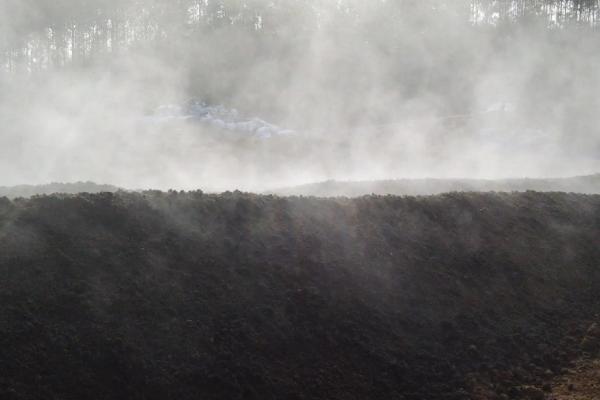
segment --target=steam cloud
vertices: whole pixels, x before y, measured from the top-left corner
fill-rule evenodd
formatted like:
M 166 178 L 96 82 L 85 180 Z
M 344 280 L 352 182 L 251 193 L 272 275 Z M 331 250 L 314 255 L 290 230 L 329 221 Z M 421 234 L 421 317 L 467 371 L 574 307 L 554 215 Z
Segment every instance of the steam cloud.
M 6 0 L 0 7 L 0 185 L 90 180 L 132 188 L 184 188 L 260 190 L 326 179 L 382 179 L 425 176 L 482 178 L 563 176 L 590 173 L 600 169 L 600 136 L 598 120 L 600 79 L 600 43 L 596 27 L 597 5 L 580 6 L 571 1 L 526 2 L 446 1 L 237 1 L 98 0 L 85 3 L 65 0 L 55 2 Z

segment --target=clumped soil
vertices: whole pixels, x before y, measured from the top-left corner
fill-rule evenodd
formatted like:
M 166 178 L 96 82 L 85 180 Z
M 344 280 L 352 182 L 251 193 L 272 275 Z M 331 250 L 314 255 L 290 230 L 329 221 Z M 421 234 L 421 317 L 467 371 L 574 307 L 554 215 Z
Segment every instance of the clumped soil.
M 222 194 L 145 192 L 62 195 L 0 201 L 0 399 L 540 399 L 561 393 L 557 383 L 582 354 L 595 355 L 593 322 L 598 322 L 600 279 L 600 196 L 560 193 L 454 193 L 428 197 L 367 196 L 353 199 L 284 198 L 237 193 Z
M 552 395 L 548 396 L 550 400 L 596 400 L 600 398 L 600 360 L 596 359 L 580 359 L 552 382 Z

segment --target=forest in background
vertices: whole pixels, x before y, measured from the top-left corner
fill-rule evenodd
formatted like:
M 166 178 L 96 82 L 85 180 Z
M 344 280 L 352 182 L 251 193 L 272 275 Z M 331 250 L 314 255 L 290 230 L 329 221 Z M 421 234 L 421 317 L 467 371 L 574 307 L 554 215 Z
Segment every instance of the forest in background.
M 293 127 L 354 125 L 389 121 L 392 108 L 395 115 L 428 113 L 445 115 L 477 111 L 499 101 L 518 103 L 518 109 L 529 118 L 541 120 L 557 113 L 570 115 L 569 122 L 575 130 L 587 129 L 591 110 L 597 103 L 585 89 L 598 83 L 592 69 L 598 59 L 596 31 L 599 9 L 597 0 L 405 0 L 401 1 L 235 0 L 100 0 L 74 1 L 5 0 L 0 8 L 0 70 L 12 74 L 39 74 L 43 80 L 49 71 L 68 69 L 72 77 L 75 71 L 110 71 L 111 76 L 142 74 L 144 85 L 175 84 L 188 96 L 236 106 L 279 120 L 291 120 Z M 561 102 L 576 95 L 584 97 L 576 110 Z M 587 83 L 571 85 L 574 77 Z M 509 89 L 498 91 L 499 81 Z M 499 95 L 490 99 L 489 91 Z
M 150 44 L 163 45 L 173 41 L 201 39 L 205 33 L 217 30 L 240 30 L 253 35 L 251 41 L 268 42 L 277 36 L 281 40 L 299 40 L 318 31 L 331 29 L 363 31 L 363 39 L 372 39 L 369 31 L 373 23 L 385 23 L 385 29 L 382 41 L 393 42 L 396 37 L 394 29 L 405 24 L 421 23 L 428 19 L 472 27 L 491 27 L 503 29 L 511 25 L 533 25 L 547 29 L 585 28 L 584 35 L 596 30 L 600 3 L 596 0 L 410 0 L 393 1 L 379 0 L 366 2 L 354 0 L 327 1 L 311 0 L 150 0 L 89 0 L 85 1 L 61 0 L 50 2 L 42 0 L 7 0 L 2 5 L 3 26 L 11 28 L 2 33 L 2 67 L 12 71 L 23 69 L 33 71 L 45 68 L 77 64 L 84 65 L 107 55 Z M 371 19 L 375 15 L 386 18 Z

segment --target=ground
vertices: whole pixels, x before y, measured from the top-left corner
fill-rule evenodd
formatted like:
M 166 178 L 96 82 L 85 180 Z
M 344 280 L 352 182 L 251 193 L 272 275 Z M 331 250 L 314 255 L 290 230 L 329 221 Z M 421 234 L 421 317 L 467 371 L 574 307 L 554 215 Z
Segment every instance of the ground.
M 113 193 L 42 196 L 12 200 L 0 198 L 0 397 L 7 400 L 129 400 L 246 400 L 281 399 L 304 400 L 544 400 L 563 393 L 558 376 L 565 376 L 577 395 L 592 393 L 585 382 L 592 382 L 592 369 L 577 370 L 579 358 L 600 355 L 600 196 L 559 193 L 456 193 L 425 197 L 368 196 L 352 199 L 263 196 L 233 192 L 213 196 L 198 192 Z
M 584 358 L 576 362 L 573 368 L 571 368 L 564 374 L 554 379 L 552 386 L 552 394 L 549 399 L 556 400 L 595 400 L 600 399 L 600 359 L 588 359 Z

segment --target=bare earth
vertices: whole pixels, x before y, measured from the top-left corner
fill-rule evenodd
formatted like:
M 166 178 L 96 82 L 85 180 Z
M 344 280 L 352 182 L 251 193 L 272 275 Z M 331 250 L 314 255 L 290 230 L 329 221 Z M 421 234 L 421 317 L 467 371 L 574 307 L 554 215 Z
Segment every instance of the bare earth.
M 596 400 L 600 399 L 600 360 L 584 360 L 579 361 L 567 374 L 557 377 L 553 383 L 553 394 L 549 399 L 556 400 Z

